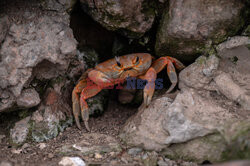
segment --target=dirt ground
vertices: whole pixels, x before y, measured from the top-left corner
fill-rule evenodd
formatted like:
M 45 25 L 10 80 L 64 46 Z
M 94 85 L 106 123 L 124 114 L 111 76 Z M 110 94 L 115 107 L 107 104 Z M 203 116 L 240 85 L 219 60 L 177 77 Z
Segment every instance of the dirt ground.
M 8 161 L 16 165 L 37 165 L 39 162 L 39 165 L 57 165 L 62 156 L 56 153 L 55 149 L 59 148 L 66 144 L 73 144 L 79 142 L 83 139 L 85 133 L 88 131 L 83 127 L 83 130 L 79 130 L 74 123 L 71 127 L 67 128 L 64 132 L 59 134 L 59 136 L 51 140 L 44 142 L 46 146 L 44 149 L 38 147 L 44 144 L 41 144 L 32 142 L 28 142 L 21 147 L 16 147 L 10 143 L 8 129 L 11 127 L 8 125 L 17 120 L 16 118 L 10 119 L 5 117 L 8 115 L 4 114 L 6 115 L 1 115 L 0 128 L 0 136 L 5 138 L 0 139 L 0 161 Z M 133 107 L 129 106 L 125 106 L 118 104 L 115 100 L 110 100 L 109 105 L 106 112 L 102 115 L 98 117 L 94 117 L 90 118 L 89 124 L 91 128 L 91 133 L 103 134 L 114 137 L 119 141 L 118 134 L 119 134 L 119 130 L 125 123 L 128 118 L 135 113 L 136 113 L 137 109 Z M 95 161 L 93 156 L 93 158 L 84 156 L 79 156 L 87 161 L 96 162 L 101 160 Z M 97 142 L 89 140 L 93 145 L 101 143 Z M 109 157 L 102 159 L 107 161 Z M 83 122 L 82 126 L 84 126 Z

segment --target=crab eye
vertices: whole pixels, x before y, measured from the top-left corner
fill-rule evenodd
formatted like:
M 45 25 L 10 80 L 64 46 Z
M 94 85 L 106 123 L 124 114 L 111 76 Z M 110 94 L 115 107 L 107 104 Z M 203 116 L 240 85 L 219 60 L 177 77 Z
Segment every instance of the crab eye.
M 120 62 L 118 61 L 117 60 L 117 64 L 120 68 L 122 66 Z
M 139 62 L 139 57 L 137 55 L 136 59 L 133 60 L 133 64 L 137 65 Z
M 137 55 L 136 59 L 136 63 L 140 62 L 139 61 L 139 57 Z
M 120 58 L 119 57 L 115 57 L 116 62 L 119 67 L 123 67 L 122 66 L 120 62 Z

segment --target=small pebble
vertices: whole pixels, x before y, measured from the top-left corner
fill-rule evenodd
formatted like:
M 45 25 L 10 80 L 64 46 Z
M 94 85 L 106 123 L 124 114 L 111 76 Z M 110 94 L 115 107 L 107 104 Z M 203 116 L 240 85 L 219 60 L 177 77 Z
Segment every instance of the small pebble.
M 97 159 L 101 159 L 103 156 L 101 154 L 97 153 L 95 153 L 95 158 Z
M 85 162 L 80 158 L 78 157 L 63 157 L 61 161 L 60 160 L 59 165 L 66 166 L 86 166 Z
M 48 158 L 53 158 L 54 156 L 54 154 L 50 153 L 48 154 Z
M 38 146 L 40 150 L 41 148 L 41 150 L 45 148 L 46 146 L 46 144 L 44 143 L 39 143 Z

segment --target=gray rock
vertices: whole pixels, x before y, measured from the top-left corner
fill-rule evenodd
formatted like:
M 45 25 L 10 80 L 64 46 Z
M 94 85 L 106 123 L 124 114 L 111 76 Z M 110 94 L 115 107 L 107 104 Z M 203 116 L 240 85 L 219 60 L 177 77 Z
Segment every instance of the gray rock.
M 0 66 L 0 70 L 2 71 L 0 75 L 1 80 L 0 82 L 0 86 L 3 90 L 8 87 L 8 89 L 14 97 L 19 97 L 23 88 L 25 84 L 28 84 L 30 80 L 34 77 L 38 76 L 39 79 L 45 78 L 46 79 L 50 79 L 59 75 L 65 72 L 68 66 L 70 56 L 76 52 L 76 42 L 73 36 L 72 31 L 67 24 L 60 22 L 59 16 L 49 17 L 45 15 L 45 16 L 39 18 L 38 22 L 31 22 L 28 24 L 12 24 L 0 51 L 0 53 L 2 56 L 2 60 Z M 43 65 L 41 64 L 48 62 L 51 65 Z M 34 72 L 32 76 L 32 70 L 34 67 Z M 48 76 L 44 73 L 48 73 L 51 75 Z M 1 111 L 6 110 L 6 109 L 1 109 Z
M 231 161 L 218 164 L 214 164 L 211 166 L 249 166 L 250 164 L 250 160 L 241 160 L 237 161 Z
M 238 47 L 228 49 L 224 49 L 224 50 L 219 52 L 221 59 L 219 67 L 218 76 L 215 77 L 214 80 L 219 91 L 229 99 L 239 103 L 244 109 L 249 110 L 250 110 L 250 67 L 249 69 L 250 61 L 250 50 L 245 46 L 240 46 L 237 43 Z
M 217 46 L 217 51 L 220 52 L 226 49 L 232 49 L 236 47 L 247 45 L 250 45 L 250 37 L 244 36 L 235 36 L 231 38 L 230 38 L 225 42 L 222 43 Z
M 59 163 L 59 165 L 66 166 L 86 166 L 85 162 L 80 158 L 78 157 L 63 157 Z
M 35 89 L 31 88 L 23 90 L 21 94 L 17 99 L 17 105 L 21 107 L 28 108 L 34 107 L 35 106 L 39 104 L 41 100 L 40 99 L 39 95 L 36 91 Z
M 136 156 L 134 155 L 136 155 L 142 152 L 142 149 L 140 148 L 132 148 L 128 150 L 128 154 Z
M 221 42 L 227 38 L 227 36 L 231 35 L 237 32 L 244 24 L 244 23 L 241 17 L 241 12 L 244 6 L 242 2 L 235 0 L 215 0 L 211 1 L 181 0 L 170 0 L 169 11 L 165 9 L 165 13 L 161 22 L 161 25 L 158 32 L 157 37 L 155 49 L 158 56 L 162 56 L 171 55 L 176 57 L 181 60 L 186 60 L 190 61 L 195 59 L 198 56 L 194 56 L 203 52 L 206 45 L 211 39 L 215 43 Z
M 131 0 L 127 1 L 117 0 L 93 1 L 85 0 L 81 0 L 82 7 L 92 18 L 101 24 L 105 27 L 110 30 L 118 30 L 127 36 L 134 37 L 139 37 L 143 35 L 147 31 L 150 29 L 153 23 L 155 15 L 154 9 L 150 6 L 148 2 L 144 0 L 139 0 L 135 1 Z
M 195 63 L 192 64 L 188 66 L 183 70 L 180 72 L 179 77 L 179 88 L 183 89 L 186 87 L 190 88 L 194 88 L 198 90 L 201 89 L 214 89 L 213 87 L 208 84 L 212 81 L 213 77 L 216 73 L 217 69 L 219 65 L 219 58 L 214 55 L 212 55 L 208 57 L 202 56 L 196 59 Z
M 26 118 L 21 120 L 16 123 L 15 124 L 14 129 L 13 127 L 10 131 L 10 136 L 13 143 L 17 144 L 21 144 L 25 142 L 28 136 L 30 125 L 29 123 L 30 117 L 31 116 L 27 117 Z
M 214 78 L 214 80 L 217 86 L 219 91 L 229 99 L 237 102 L 241 104 L 245 109 L 250 110 L 250 96 L 248 95 L 246 95 L 246 91 L 234 82 L 229 74 L 223 72 Z

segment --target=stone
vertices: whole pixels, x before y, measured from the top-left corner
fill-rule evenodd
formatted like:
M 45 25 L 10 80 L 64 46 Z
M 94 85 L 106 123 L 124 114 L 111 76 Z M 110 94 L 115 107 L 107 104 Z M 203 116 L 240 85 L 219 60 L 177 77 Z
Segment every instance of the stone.
M 21 94 L 17 99 L 17 104 L 19 107 L 30 108 L 35 106 L 39 104 L 41 100 L 40 99 L 39 95 L 36 91 L 35 89 L 31 88 L 23 90 Z
M 0 164 L 0 166 L 12 166 L 12 163 L 11 163 L 7 161 L 1 161 Z
M 155 16 L 155 10 L 147 1 L 143 0 L 136 0 L 138 1 L 129 0 L 125 3 L 121 0 L 112 0 L 98 1 L 80 0 L 81 4 L 84 11 L 90 15 L 93 19 L 109 30 L 115 30 L 122 33 L 126 36 L 133 37 L 141 37 L 144 33 L 150 29 L 153 23 Z
M 250 45 L 250 37 L 246 36 L 235 36 L 228 39 L 228 40 L 218 45 L 216 49 L 217 49 L 218 52 L 220 52 L 226 49 L 232 49 L 237 47 L 246 45 Z
M 120 133 L 120 136 L 125 143 L 129 146 L 135 146 L 143 148 L 147 150 L 165 151 L 164 156 L 165 154 L 168 158 L 175 159 L 182 158 L 186 160 L 191 160 L 201 162 L 208 160 L 212 162 L 223 160 L 223 155 L 227 150 L 228 145 L 233 144 L 233 140 L 227 140 L 227 136 L 237 135 L 236 132 L 246 133 L 247 128 L 242 125 L 236 129 L 234 134 L 225 134 L 220 131 L 229 131 L 230 127 L 228 125 L 233 126 L 231 125 L 242 121 L 247 124 L 247 117 L 238 115 L 236 116 L 220 105 L 212 98 L 208 96 L 204 96 L 193 89 L 188 89 L 186 88 L 181 91 L 173 101 L 163 95 L 164 96 L 159 97 L 152 101 L 148 108 L 142 109 L 133 117 L 128 121 Z M 238 136 L 237 138 L 243 137 L 246 141 L 248 136 Z M 240 153 L 245 150 L 239 149 Z M 242 143 L 241 145 L 246 145 Z
M 100 159 L 104 157 L 99 153 L 95 153 L 94 156 L 96 159 Z
M 4 103 L 0 105 L 0 111 L 8 111 L 20 108 L 14 106 L 18 99 L 22 98 L 21 93 L 30 86 L 28 85 L 34 80 L 39 81 L 44 83 L 44 80 L 55 78 L 66 73 L 71 59 L 76 53 L 76 47 L 77 43 L 69 26 L 69 14 L 57 12 L 59 13 L 53 15 L 43 14 L 38 16 L 40 8 L 37 9 L 37 13 L 35 13 L 28 8 L 25 12 L 15 7 L 12 8 L 6 14 L 6 15 L 14 9 L 14 13 L 19 13 L 19 15 L 30 15 L 26 13 L 32 13 L 32 18 L 24 17 L 22 21 L 18 24 L 16 22 L 10 21 L 9 26 L 3 26 L 8 30 L 3 30 L 5 38 L 2 41 L 0 52 L 1 57 L 0 70 L 0 91 L 8 95 L 8 97 L 0 95 L 0 101 L 4 101 Z M 0 26 L 5 25 L 6 19 L 1 20 Z M 43 88 L 35 87 L 38 93 Z M 33 7 L 37 7 L 35 3 Z M 36 103 L 30 104 L 33 105 Z M 38 19 L 31 19 L 36 18 Z
M 239 46 L 237 47 L 227 49 L 223 49 L 223 50 L 218 52 L 221 58 L 219 68 L 218 76 L 214 78 L 214 80 L 219 91 L 229 99 L 239 103 L 244 109 L 249 110 L 250 110 L 250 73 L 250 67 L 249 69 L 250 61 L 250 50 L 246 47 L 244 43 L 242 44 L 244 45 L 235 44 Z M 223 82 L 223 78 L 225 82 Z
M 59 163 L 59 165 L 66 166 L 84 166 L 86 165 L 84 161 L 79 157 L 63 157 Z
M 250 110 L 250 96 L 244 94 L 247 93 L 239 86 L 235 83 L 234 82 L 229 74 L 225 73 L 222 73 L 220 74 L 214 78 L 214 80 L 217 86 L 219 91 L 223 94 L 229 99 L 240 103 L 243 104 L 246 109 Z
M 250 164 L 250 160 L 242 160 L 238 161 L 231 161 L 218 164 L 213 164 L 213 166 L 249 166 Z
M 134 155 L 136 155 L 142 152 L 142 149 L 140 148 L 132 148 L 128 150 L 128 154 L 136 156 Z
M 13 127 L 10 131 L 10 136 L 13 143 L 17 144 L 21 144 L 25 142 L 28 136 L 29 132 L 30 124 L 29 125 L 30 116 L 29 116 L 15 123 L 14 129 Z
M 186 88 L 186 87 L 190 88 L 194 88 L 198 90 L 203 89 L 216 89 L 212 86 L 208 84 L 212 81 L 214 75 L 215 75 L 217 70 L 219 66 L 219 58 L 215 55 L 210 55 L 209 57 L 201 56 L 199 58 L 198 57 L 194 63 L 188 66 L 183 70 L 180 72 L 179 77 L 179 88 L 182 89 Z
M 142 158 L 143 165 L 146 166 L 157 166 L 157 153 L 153 152 L 145 154 Z
M 201 54 L 205 49 L 207 44 L 212 41 L 213 43 L 217 44 L 223 41 L 230 35 L 234 34 L 243 27 L 244 23 L 244 18 L 243 20 L 241 14 L 244 10 L 244 6 L 241 1 L 233 0 L 215 0 L 211 1 L 181 0 L 170 0 L 169 5 L 169 10 L 165 10 L 157 35 L 155 50 L 157 56 L 167 56 L 165 55 L 173 56 L 182 61 L 188 61 L 190 62 L 197 58 L 197 54 Z
M 46 148 L 46 144 L 44 143 L 39 143 L 38 146 L 40 150 L 41 148 L 41 150 L 45 148 Z

